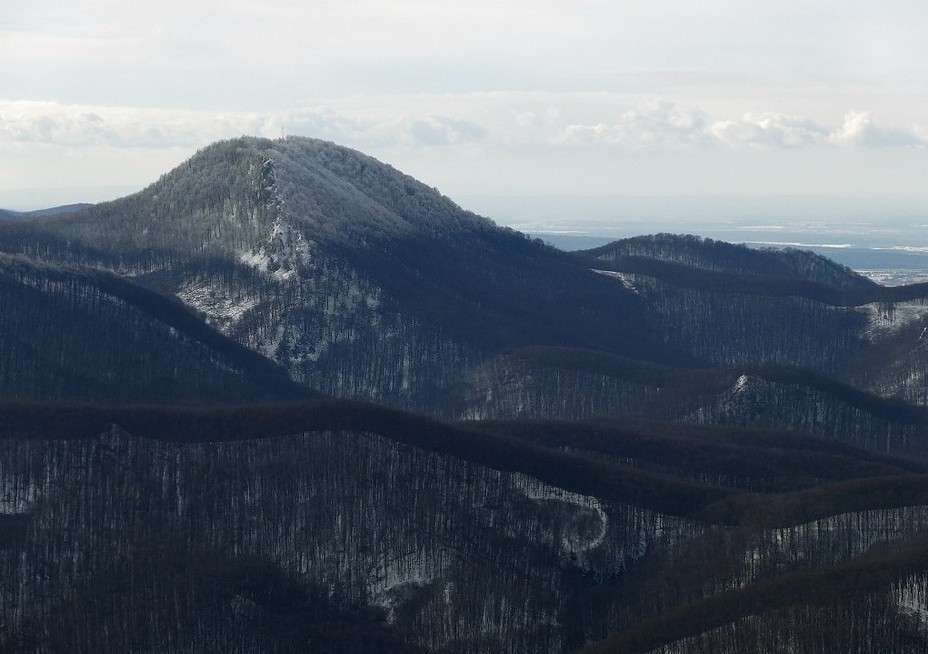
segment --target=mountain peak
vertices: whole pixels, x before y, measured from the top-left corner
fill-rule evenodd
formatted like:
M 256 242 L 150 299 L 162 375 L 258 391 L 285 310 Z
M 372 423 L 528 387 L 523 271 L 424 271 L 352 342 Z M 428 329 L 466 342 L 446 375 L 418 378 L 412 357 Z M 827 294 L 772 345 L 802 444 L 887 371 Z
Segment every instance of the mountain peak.
M 315 240 L 363 239 L 370 236 L 402 236 L 421 231 L 433 235 L 476 227 L 491 227 L 493 222 L 464 210 L 434 189 L 374 158 L 355 150 L 326 141 L 303 137 L 290 137 L 276 140 L 242 137 L 215 144 L 198 153 L 189 163 L 195 168 L 201 158 L 209 166 L 216 156 L 246 154 L 258 200 L 276 212 L 278 218 L 297 226 L 305 226 L 313 231 Z
M 355 150 L 321 140 L 299 137 L 274 140 L 252 137 L 241 137 L 209 145 L 139 193 L 65 216 L 45 219 L 55 233 L 102 250 L 118 250 L 127 258 L 143 257 L 149 270 L 164 268 L 170 261 L 212 254 L 251 262 L 274 272 L 283 264 L 294 270 L 297 263 L 288 255 L 275 262 L 269 252 L 284 239 L 295 252 L 307 253 L 314 247 L 340 246 L 355 249 L 377 242 L 415 238 L 450 238 L 453 234 L 498 229 L 490 220 L 468 212 L 435 190 L 388 165 Z

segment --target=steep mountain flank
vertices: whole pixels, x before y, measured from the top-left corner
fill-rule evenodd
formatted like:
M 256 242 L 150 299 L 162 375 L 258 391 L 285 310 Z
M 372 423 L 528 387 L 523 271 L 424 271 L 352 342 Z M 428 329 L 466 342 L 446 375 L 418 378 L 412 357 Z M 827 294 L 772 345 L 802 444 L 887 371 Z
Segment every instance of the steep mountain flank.
M 834 375 L 871 392 L 922 404 L 927 403 L 924 379 L 928 342 L 923 333 L 928 325 L 928 284 L 882 287 L 819 255 L 795 250 L 759 250 L 693 237 L 659 235 L 629 239 L 578 254 L 578 260 L 637 293 L 646 307 L 645 311 L 666 342 L 714 364 L 731 365 L 774 363 L 804 367 Z
M 182 306 L 111 274 L 34 263 L 21 257 L 0 255 L 0 396 L 39 399 L 73 399 L 124 402 L 165 402 L 248 401 L 307 397 L 315 394 L 291 382 L 280 368 L 212 330 Z
M 511 347 L 535 345 L 594 347 L 630 356 L 663 359 L 679 355 L 653 341 L 634 294 L 575 263 L 571 257 L 465 211 L 435 191 L 385 165 L 352 150 L 309 139 L 265 140 L 244 138 L 211 146 L 137 195 L 68 215 L 6 226 L 0 233 L 0 248 L 36 258 L 103 268 L 127 276 L 164 294 L 177 296 L 223 333 L 284 365 L 292 377 L 324 392 L 453 415 L 461 411 L 478 364 L 487 357 Z
M 628 389 L 577 371 L 588 357 L 566 365 L 573 372 L 530 370 L 511 352 L 542 347 L 678 366 L 741 368 L 742 372 L 770 364 L 790 366 L 838 377 L 865 391 L 928 404 L 924 371 L 928 348 L 928 286 L 884 288 L 822 257 L 801 251 L 759 250 L 703 239 L 665 235 L 628 239 L 573 256 L 561 253 L 462 209 L 432 189 L 363 154 L 325 142 L 296 138 L 275 141 L 244 138 L 211 145 L 139 194 L 69 213 L 4 224 L 0 230 L 0 249 L 35 259 L 109 270 L 185 304 L 216 330 L 285 368 L 292 379 L 333 396 L 358 398 L 445 416 L 585 416 L 605 413 L 713 420 L 808 429 L 876 442 L 882 432 L 839 409 L 809 412 L 821 398 L 809 393 L 789 417 L 762 411 L 773 402 L 788 411 L 788 393 L 754 402 L 745 393 L 716 407 L 678 397 L 675 417 L 664 411 L 675 399 L 638 401 Z

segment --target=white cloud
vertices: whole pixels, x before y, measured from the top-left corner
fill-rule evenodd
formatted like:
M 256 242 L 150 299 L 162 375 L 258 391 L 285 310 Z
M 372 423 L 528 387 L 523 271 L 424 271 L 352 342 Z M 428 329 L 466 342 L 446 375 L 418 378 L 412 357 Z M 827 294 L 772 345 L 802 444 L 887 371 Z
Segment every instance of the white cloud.
M 350 117 L 326 108 L 312 108 L 264 114 L 245 112 L 215 113 L 211 112 L 113 107 L 93 107 L 46 102 L 0 102 L 0 142 L 43 144 L 68 147 L 102 146 L 140 148 L 198 147 L 214 141 L 246 134 L 273 137 L 283 133 L 316 137 L 358 147 L 421 146 L 449 145 L 479 140 L 486 132 L 479 124 L 457 118 L 438 115 L 392 118 L 377 120 Z
M 915 132 L 891 127 L 886 127 L 876 124 L 870 112 L 851 111 L 846 114 L 844 123 L 830 134 L 829 140 L 836 145 L 873 147 L 877 148 L 906 147 L 926 147 L 928 143 Z
M 221 120 L 188 112 L 153 109 L 137 109 L 113 107 L 95 107 L 44 102 L 0 102 L 0 141 L 43 144 L 72 147 L 104 146 L 158 148 L 200 145 L 204 139 L 215 139 L 226 133 L 230 125 Z
M 616 147 L 647 148 L 693 146 L 713 146 L 794 149 L 798 148 L 840 146 L 875 148 L 923 147 L 928 146 L 924 136 L 926 129 L 890 127 L 877 124 L 869 112 L 848 112 L 841 125 L 831 126 L 810 118 L 776 112 L 748 113 L 737 119 L 710 120 L 704 111 L 669 102 L 664 102 L 624 112 L 616 122 L 574 123 L 565 125 L 553 141 L 568 145 L 600 145 Z M 524 114 L 515 117 L 520 126 L 534 127 L 536 122 L 524 120 Z
M 378 124 L 373 121 L 348 117 L 325 107 L 315 107 L 262 115 L 250 115 L 252 130 L 244 129 L 239 133 L 252 134 L 268 137 L 280 136 L 282 131 L 287 134 L 309 136 L 346 144 L 359 145 L 370 138 L 370 134 L 377 131 Z M 238 114 L 230 114 L 230 120 L 234 119 Z
M 662 102 L 653 105 L 625 112 L 615 122 L 592 124 L 571 124 L 566 126 L 557 139 L 563 144 L 610 145 L 640 147 L 691 145 L 706 142 L 706 118 L 702 112 L 667 102 Z
M 423 118 L 407 118 L 396 124 L 396 135 L 404 144 L 427 146 L 436 146 L 456 144 L 480 140 L 485 134 L 485 130 L 478 124 L 459 119 L 440 116 L 427 116 Z
M 724 144 L 734 146 L 775 146 L 789 148 L 794 148 L 825 143 L 828 136 L 828 130 L 825 126 L 806 118 L 770 112 L 759 114 L 745 114 L 740 120 L 725 120 L 715 122 L 709 126 L 709 132 L 715 139 Z
M 739 177 L 777 192 L 817 192 L 833 178 L 833 189 L 894 188 L 922 195 L 928 126 L 928 78 L 921 63 L 928 57 L 928 3 L 844 1 L 753 3 L 731 0 L 685 3 L 675 0 L 584 0 L 573 4 L 544 0 L 452 2 L 448 0 L 343 0 L 248 2 L 241 0 L 164 0 L 158 4 L 119 0 L 9 0 L 0 13 L 0 63 L 3 97 L 52 100 L 57 102 L 0 102 L 0 187 L 135 184 L 157 175 L 211 141 L 246 134 L 278 137 L 282 131 L 332 140 L 368 152 L 444 187 L 509 192 L 511 187 L 611 192 L 619 177 L 636 193 L 669 187 L 689 194 Z M 857 112 L 842 116 L 850 106 L 873 110 L 873 115 Z
M 926 147 L 925 131 L 877 124 L 869 112 L 850 111 L 840 125 L 828 125 L 805 117 L 774 112 L 747 113 L 736 119 L 712 119 L 701 109 L 666 101 L 645 103 L 620 112 L 616 120 L 594 119 L 614 112 L 615 97 L 583 98 L 586 105 L 568 97 L 560 107 L 551 97 L 540 97 L 534 105 L 518 94 L 509 100 L 495 96 L 462 97 L 458 104 L 469 108 L 455 116 L 455 98 L 445 98 L 444 105 L 424 103 L 424 109 L 439 109 L 416 114 L 414 106 L 400 105 L 376 114 L 348 108 L 311 107 L 283 112 L 224 112 L 74 105 L 52 102 L 0 101 L 0 144 L 41 144 L 61 147 L 196 148 L 217 140 L 248 134 L 275 138 L 284 133 L 322 138 L 361 149 L 381 151 L 392 148 L 445 147 L 476 143 L 485 148 L 516 144 L 521 146 L 604 147 L 634 151 L 706 147 L 797 149 L 813 147 L 890 148 Z

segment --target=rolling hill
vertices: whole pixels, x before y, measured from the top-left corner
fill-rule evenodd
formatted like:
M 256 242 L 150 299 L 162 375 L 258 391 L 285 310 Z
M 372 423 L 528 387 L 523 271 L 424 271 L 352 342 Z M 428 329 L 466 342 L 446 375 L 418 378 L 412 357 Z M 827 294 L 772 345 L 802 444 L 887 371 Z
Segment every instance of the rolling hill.
M 0 255 L 0 397 L 15 398 L 150 403 L 183 403 L 269 401 L 311 397 L 317 394 L 291 381 L 284 372 L 269 361 L 216 332 L 181 305 L 109 273 L 36 263 L 19 256 Z
M 635 295 L 575 263 L 569 256 L 465 211 L 430 188 L 358 152 L 308 139 L 273 141 L 244 138 L 211 146 L 137 195 L 70 214 L 5 226 L 0 233 L 0 249 L 38 259 L 109 270 L 188 304 L 224 334 L 282 364 L 294 379 L 332 395 L 376 400 L 402 407 L 454 415 L 460 412 L 478 363 L 508 348 L 535 344 L 601 348 L 630 356 L 662 359 L 679 356 L 651 339 L 647 325 L 640 323 Z
M 0 652 L 400 652 L 451 654 L 607 652 L 816 654 L 928 652 L 928 330 L 928 286 L 884 288 L 816 254 L 754 249 L 687 236 L 654 234 L 568 255 L 462 209 L 433 189 L 362 153 L 313 139 L 242 138 L 210 145 L 142 191 L 112 202 L 0 222 Z

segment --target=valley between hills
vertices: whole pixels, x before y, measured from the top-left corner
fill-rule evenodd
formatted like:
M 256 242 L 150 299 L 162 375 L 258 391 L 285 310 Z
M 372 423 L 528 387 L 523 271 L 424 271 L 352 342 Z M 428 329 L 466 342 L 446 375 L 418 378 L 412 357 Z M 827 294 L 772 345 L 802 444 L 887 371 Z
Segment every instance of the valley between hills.
M 818 254 L 792 249 L 756 249 L 687 235 L 648 234 L 577 252 L 564 252 L 463 209 L 434 189 L 360 152 L 309 138 L 240 138 L 211 145 L 137 194 L 106 203 L 0 218 L 0 652 L 237 652 L 606 653 L 928 653 L 928 283 L 885 287 Z

